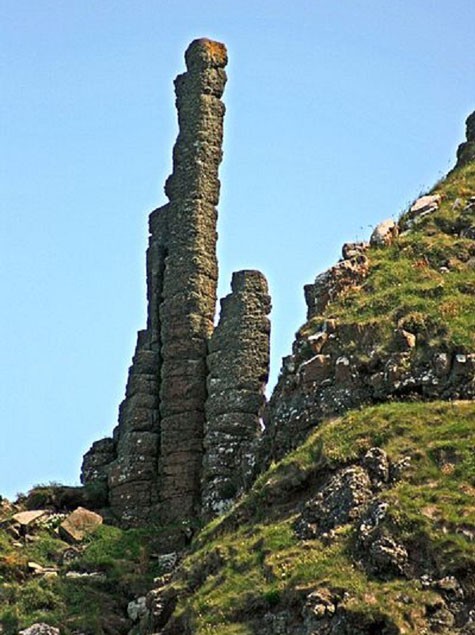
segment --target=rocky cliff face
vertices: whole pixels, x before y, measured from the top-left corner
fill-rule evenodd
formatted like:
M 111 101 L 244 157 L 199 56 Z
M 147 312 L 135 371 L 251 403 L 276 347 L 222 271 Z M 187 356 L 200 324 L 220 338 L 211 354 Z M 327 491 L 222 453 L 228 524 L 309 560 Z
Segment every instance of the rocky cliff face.
M 265 414 L 266 428 L 260 448 L 260 464 L 266 466 L 300 444 L 322 420 L 342 414 L 350 409 L 387 401 L 475 399 L 475 341 L 472 333 L 475 290 L 474 270 L 475 260 L 475 198 L 473 194 L 473 164 L 468 159 L 472 136 L 473 114 L 467 119 L 467 141 L 459 147 L 457 168 L 429 194 L 419 197 L 398 221 L 384 221 L 374 229 L 369 243 L 350 243 L 343 246 L 341 260 L 326 272 L 317 276 L 314 283 L 306 286 L 307 321 L 296 335 L 291 355 L 284 359 L 280 377 Z

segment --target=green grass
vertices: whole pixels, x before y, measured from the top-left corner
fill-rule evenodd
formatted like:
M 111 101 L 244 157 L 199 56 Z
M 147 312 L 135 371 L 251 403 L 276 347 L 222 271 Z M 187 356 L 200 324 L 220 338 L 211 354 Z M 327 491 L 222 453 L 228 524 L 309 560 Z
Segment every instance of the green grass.
M 368 253 L 370 264 L 369 273 L 360 288 L 349 289 L 328 305 L 323 316 L 316 317 L 301 329 L 307 335 L 318 329 L 323 318 L 337 318 L 341 324 L 376 324 L 379 328 L 381 348 L 390 348 L 391 334 L 398 325 L 412 327 L 428 344 L 471 350 L 475 349 L 475 267 L 469 261 L 475 257 L 475 241 L 458 236 L 462 220 L 462 206 L 454 210 L 453 205 L 457 198 L 466 203 L 469 197 L 475 195 L 475 166 L 471 164 L 452 173 L 431 191 L 441 195 L 442 201 L 439 210 L 423 219 L 417 226 L 402 235 L 389 247 L 371 248 Z M 406 214 L 402 215 L 400 222 L 404 229 Z M 448 265 L 449 270 L 441 273 L 441 268 Z
M 155 528 L 122 530 L 113 526 L 102 525 L 80 545 L 80 553 L 74 561 L 61 565 L 63 552 L 71 547 L 52 533 L 44 529 L 33 532 L 36 540 L 16 548 L 13 540 L 5 531 L 0 529 L 0 621 L 5 635 L 14 635 L 20 629 L 37 622 L 46 622 L 54 626 L 60 626 L 64 635 L 80 630 L 88 635 L 99 635 L 108 632 L 108 624 L 116 619 L 125 617 L 127 604 L 133 598 L 146 593 L 152 586 L 153 578 L 161 573 L 154 555 L 157 551 L 157 540 L 161 533 Z M 45 566 L 57 566 L 60 575 L 51 578 L 33 577 L 27 566 L 29 560 Z M 98 572 L 103 574 L 103 579 L 72 579 L 65 576 L 69 570 L 81 572 Z
M 437 567 L 440 575 L 466 575 L 475 568 L 475 543 L 459 531 L 475 528 L 475 461 L 473 455 L 475 444 L 475 402 L 437 402 L 428 404 L 412 403 L 386 404 L 351 412 L 340 419 L 322 424 L 300 448 L 286 457 L 262 476 L 248 495 L 223 518 L 213 521 L 196 540 L 194 552 L 185 560 L 177 587 L 183 592 L 178 611 L 190 615 L 196 634 L 226 632 L 251 632 L 251 616 L 277 607 L 284 608 L 299 594 L 318 588 L 345 589 L 349 595 L 344 607 L 361 615 L 367 612 L 388 615 L 402 632 L 417 634 L 424 618 L 423 607 L 433 601 L 435 594 L 421 588 L 417 581 L 398 578 L 379 580 L 368 574 L 354 557 L 353 530 L 350 525 L 339 528 L 334 541 L 329 545 L 317 540 L 299 541 L 293 530 L 299 499 L 292 506 L 292 491 L 287 482 L 299 483 L 295 473 L 307 476 L 356 462 L 369 448 L 377 445 L 385 449 L 393 461 L 410 456 L 411 462 L 404 479 L 384 493 L 384 499 L 390 503 L 390 512 L 385 522 L 392 533 L 427 560 L 427 567 Z

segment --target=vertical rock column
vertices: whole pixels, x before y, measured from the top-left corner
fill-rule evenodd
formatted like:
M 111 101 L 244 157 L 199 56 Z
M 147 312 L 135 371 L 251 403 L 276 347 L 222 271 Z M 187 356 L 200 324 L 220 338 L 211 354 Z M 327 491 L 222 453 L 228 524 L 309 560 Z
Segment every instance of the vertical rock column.
M 144 329 L 138 333 L 136 349 L 129 372 L 125 398 L 119 407 L 119 422 L 114 434 L 117 451 L 117 458 L 110 467 L 108 475 L 109 495 L 111 507 L 123 525 L 136 525 L 149 518 L 156 498 L 156 468 L 159 443 L 158 382 L 157 372 L 159 357 L 158 352 L 152 348 L 150 332 Z
M 107 483 L 111 508 L 123 526 L 137 525 L 152 518 L 156 511 L 158 496 L 157 466 L 160 443 L 159 398 L 159 381 L 161 368 L 159 310 L 163 289 L 163 277 L 165 265 L 167 232 L 167 205 L 152 212 L 149 219 L 150 235 L 147 253 L 147 329 L 139 332 L 135 352 L 129 372 L 125 398 L 120 405 L 118 424 L 114 431 L 113 439 L 103 439 L 95 443 L 85 456 L 83 462 L 81 479 L 83 483 L 103 481 Z
M 455 167 L 461 167 L 475 160 L 475 111 L 466 119 L 466 141 L 459 145 L 457 152 L 457 163 Z
M 201 467 L 203 456 L 204 409 L 206 397 L 206 365 L 207 341 L 213 329 L 218 271 L 216 255 L 216 229 L 219 189 L 218 170 L 222 155 L 223 120 L 225 108 L 220 99 L 226 82 L 224 67 L 227 62 L 226 48 L 221 44 L 207 40 L 195 40 L 185 54 L 187 72 L 175 80 L 179 133 L 173 155 L 173 172 L 167 181 L 165 190 L 170 202 L 167 211 L 167 254 L 164 264 L 162 298 L 158 313 L 161 359 L 160 404 L 160 455 L 158 464 L 160 517 L 163 522 L 173 522 L 195 516 L 199 512 Z
M 203 465 L 202 494 L 203 515 L 208 518 L 226 509 L 237 495 L 249 485 L 253 472 L 255 452 L 255 444 L 260 432 L 260 415 L 265 403 L 264 391 L 268 379 L 270 347 L 270 322 L 268 316 L 271 304 L 265 277 L 259 271 L 240 271 L 232 274 L 232 293 L 222 300 L 220 320 L 211 338 L 209 345 L 208 365 L 209 371 L 204 445 L 205 453 Z

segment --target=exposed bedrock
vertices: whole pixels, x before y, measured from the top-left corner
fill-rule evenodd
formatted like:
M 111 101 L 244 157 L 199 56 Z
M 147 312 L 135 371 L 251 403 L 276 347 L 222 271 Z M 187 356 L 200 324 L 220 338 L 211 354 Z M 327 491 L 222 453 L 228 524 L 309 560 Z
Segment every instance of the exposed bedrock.
M 221 301 L 220 320 L 209 342 L 208 367 L 208 397 L 206 403 L 206 414 L 202 487 L 203 515 L 210 517 L 226 509 L 238 495 L 250 484 L 254 471 L 256 443 L 261 431 L 260 418 L 265 402 L 265 389 L 269 373 L 270 321 L 268 317 L 271 307 L 266 279 L 259 271 L 244 270 L 233 274 L 231 286 L 232 292 Z
M 466 165 L 466 164 L 475 160 L 475 111 L 466 119 L 466 141 L 459 145 L 457 152 L 457 161 L 456 168 Z

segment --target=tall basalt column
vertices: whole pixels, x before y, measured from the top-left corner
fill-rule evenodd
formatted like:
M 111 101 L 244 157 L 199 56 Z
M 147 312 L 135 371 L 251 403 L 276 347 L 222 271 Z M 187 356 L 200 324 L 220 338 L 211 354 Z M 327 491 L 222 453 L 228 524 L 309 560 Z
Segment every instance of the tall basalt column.
M 187 72 L 177 77 L 175 83 L 179 125 L 179 133 L 173 155 L 174 163 L 173 172 L 167 181 L 165 190 L 170 202 L 167 207 L 167 254 L 164 260 L 163 283 L 157 319 L 160 330 L 161 379 L 160 384 L 160 456 L 158 465 L 160 517 L 163 522 L 173 522 L 195 516 L 199 512 L 201 467 L 203 458 L 202 446 L 206 392 L 206 365 L 207 343 L 213 329 L 218 271 L 216 252 L 216 229 L 219 188 L 218 170 L 222 155 L 223 120 L 225 108 L 220 99 L 226 82 L 225 66 L 227 62 L 226 48 L 221 44 L 207 40 L 195 40 L 186 51 Z
M 179 132 L 173 155 L 173 171 L 164 188 L 170 202 L 150 214 L 150 235 L 147 253 L 147 329 L 139 332 L 134 358 L 130 367 L 125 399 L 119 409 L 119 421 L 112 439 L 97 441 L 83 459 L 82 482 L 104 481 L 108 484 L 110 507 L 122 525 L 135 525 L 154 518 L 164 523 L 192 517 L 199 513 L 201 467 L 203 456 L 202 447 L 206 393 L 206 366 L 207 342 L 213 328 L 218 270 L 216 256 L 216 207 L 219 197 L 218 170 L 222 155 L 224 104 L 220 101 L 226 81 L 225 66 L 227 62 L 226 49 L 222 44 L 203 39 L 192 42 L 185 55 L 187 71 L 175 80 Z
M 239 493 L 249 485 L 253 476 L 256 442 L 260 435 L 260 415 L 265 404 L 264 394 L 269 372 L 270 342 L 270 321 L 267 317 L 272 306 L 265 277 L 259 271 L 240 271 L 233 274 L 231 287 L 233 292 L 222 300 L 220 319 L 209 343 L 208 368 L 208 398 L 206 404 L 206 419 L 204 444 L 205 450 L 202 481 L 202 497 L 203 515 L 208 518 L 225 510 Z

